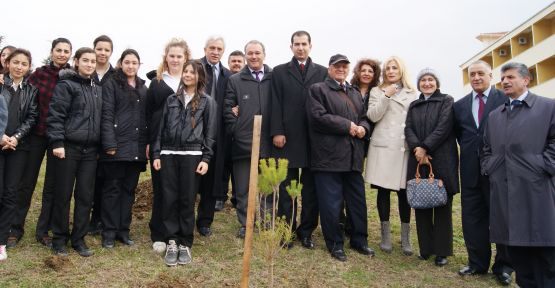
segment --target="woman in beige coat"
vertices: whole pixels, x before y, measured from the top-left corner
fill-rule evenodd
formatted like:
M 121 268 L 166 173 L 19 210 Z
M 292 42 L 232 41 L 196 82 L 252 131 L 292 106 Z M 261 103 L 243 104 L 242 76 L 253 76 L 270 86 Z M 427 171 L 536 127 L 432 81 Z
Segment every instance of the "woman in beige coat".
M 407 164 L 410 152 L 407 146 L 404 135 L 405 121 L 410 103 L 418 96 L 415 88 L 410 84 L 404 63 L 400 58 L 393 56 L 385 61 L 382 70 L 383 84 L 372 89 L 369 98 L 367 116 L 375 125 L 369 147 L 365 173 L 365 180 L 378 190 L 377 206 L 381 224 L 381 241 L 380 248 L 389 254 L 392 250 L 389 216 L 390 212 L 390 191 L 396 191 L 398 195 L 399 211 L 401 222 L 401 234 L 402 250 L 405 255 L 412 255 L 412 249 L 410 243 L 410 217 L 411 211 L 406 198 L 406 186 Z

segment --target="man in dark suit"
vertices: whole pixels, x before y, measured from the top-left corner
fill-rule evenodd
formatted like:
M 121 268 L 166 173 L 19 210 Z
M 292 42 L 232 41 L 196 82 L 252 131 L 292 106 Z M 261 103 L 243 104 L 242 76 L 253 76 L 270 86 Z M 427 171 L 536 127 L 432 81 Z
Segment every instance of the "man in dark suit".
M 501 78 L 503 90 L 508 97 L 504 105 L 491 112 L 485 128 L 481 164 L 482 173 L 489 176 L 491 191 L 490 224 L 490 242 L 506 245 L 508 255 L 515 270 L 517 284 L 521 287 L 555 287 L 555 104 L 555 100 L 535 95 L 527 90 L 531 77 L 527 66 L 520 63 L 509 63 L 501 66 Z
M 459 271 L 460 275 L 486 274 L 489 269 L 491 254 L 491 245 L 489 241 L 489 225 L 490 190 L 488 177 L 480 175 L 479 151 L 481 150 L 484 127 L 490 112 L 505 102 L 506 98 L 503 92 L 490 85 L 492 78 L 491 66 L 486 62 L 480 60 L 471 64 L 468 69 L 469 77 L 473 91 L 455 103 L 454 108 L 457 138 L 460 148 L 460 163 L 462 219 L 463 233 L 468 255 L 468 264 Z M 508 261 L 504 245 L 498 245 L 492 270 L 501 284 L 506 285 L 510 284 L 512 269 Z
M 297 235 L 303 246 L 310 249 L 314 247 L 312 240 L 312 234 L 318 224 L 318 201 L 315 193 L 313 176 L 309 169 L 309 157 L 310 151 L 309 146 L 305 103 L 308 96 L 308 89 L 312 84 L 324 81 L 327 75 L 326 68 L 313 62 L 309 55 L 312 47 L 310 34 L 305 31 L 297 31 L 292 34 L 290 48 L 294 55 L 291 61 L 274 67 L 272 82 L 272 104 L 270 133 L 273 138 L 272 157 L 279 158 L 287 158 L 289 162 L 287 178 L 280 186 L 278 209 L 278 216 L 285 216 L 288 224 L 293 217 L 292 229 L 296 230 Z M 301 192 L 302 206 L 300 224 L 297 228 L 296 218 L 297 203 L 292 200 L 285 189 L 290 183 L 292 179 L 303 184 L 303 188 Z M 292 243 L 287 243 L 290 248 Z
M 227 150 L 224 148 L 230 145 L 230 137 L 226 135 L 224 127 L 223 109 L 224 105 L 224 98 L 227 85 L 227 81 L 231 73 L 228 69 L 224 67 L 220 61 L 225 49 L 225 44 L 223 38 L 219 37 L 212 37 L 207 40 L 204 48 L 205 56 L 200 59 L 205 69 L 207 84 L 205 92 L 216 100 L 217 106 L 217 132 L 215 152 L 212 162 L 211 169 L 202 177 L 200 189 L 201 196 L 198 208 L 196 225 L 199 233 L 204 236 L 208 236 L 212 235 L 211 226 L 214 218 L 216 198 L 227 195 L 229 176 L 223 176 L 230 173 L 224 164 Z

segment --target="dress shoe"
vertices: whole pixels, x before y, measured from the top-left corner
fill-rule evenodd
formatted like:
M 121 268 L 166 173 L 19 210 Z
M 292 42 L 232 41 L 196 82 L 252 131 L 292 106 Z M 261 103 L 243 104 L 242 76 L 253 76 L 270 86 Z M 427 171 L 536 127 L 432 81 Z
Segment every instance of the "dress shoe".
M 363 246 L 351 246 L 352 249 L 363 255 L 366 255 L 371 257 L 375 255 L 375 254 L 374 250 L 370 248 L 366 245 L 361 245 Z
M 105 248 L 109 249 L 114 248 L 115 244 L 114 240 L 112 239 L 102 239 L 102 247 Z
M 505 272 L 501 272 L 503 273 L 496 273 L 495 275 L 498 283 L 504 286 L 508 286 L 511 284 L 512 278 L 511 280 L 511 275 Z
M 301 238 L 301 243 L 304 248 L 310 249 L 314 249 L 314 244 L 311 238 L 312 237 L 303 237 L 305 238 Z
M 224 201 L 220 200 L 216 200 L 215 205 L 215 211 L 222 211 L 224 207 Z
M 13 236 L 9 236 L 7 240 L 6 247 L 7 248 L 12 248 L 16 247 L 17 243 L 19 242 L 20 238 Z
M 488 272 L 478 271 L 473 267 L 469 266 L 466 266 L 464 267 L 458 271 L 458 274 L 462 276 L 473 275 L 482 275 L 487 273 Z
M 443 266 L 447 265 L 448 263 L 448 261 L 446 257 L 442 256 L 436 256 L 435 259 L 435 265 L 440 267 Z
M 208 236 L 212 235 L 212 232 L 210 227 L 199 227 L 198 230 L 199 234 L 203 236 L 210 237 Z
M 134 245 L 134 241 L 129 238 L 129 236 L 119 236 L 121 237 L 116 237 L 116 239 L 120 242 L 125 245 L 130 246 Z
M 424 260 L 424 261 L 429 259 L 430 255 L 428 255 L 422 254 L 418 256 L 418 259 L 423 260 Z
M 294 243 L 291 241 L 285 241 L 281 240 L 280 243 L 281 247 L 286 248 L 288 250 L 292 249 L 294 247 Z
M 68 253 L 65 247 L 66 246 L 55 247 L 54 245 L 52 248 L 54 255 L 63 257 L 67 257 L 68 255 Z
M 89 257 L 93 255 L 94 254 L 85 244 L 81 244 L 79 245 L 73 247 L 73 248 L 80 256 L 85 257 Z
M 45 236 L 39 237 L 37 237 L 37 241 L 41 244 L 49 248 L 52 248 L 52 238 L 50 236 L 46 235 Z
M 237 237 L 243 239 L 244 239 L 246 234 L 246 227 L 242 227 L 238 230 Z
M 347 259 L 347 257 L 343 249 L 336 249 L 338 250 L 331 251 L 331 256 L 336 259 L 340 261 L 345 262 Z

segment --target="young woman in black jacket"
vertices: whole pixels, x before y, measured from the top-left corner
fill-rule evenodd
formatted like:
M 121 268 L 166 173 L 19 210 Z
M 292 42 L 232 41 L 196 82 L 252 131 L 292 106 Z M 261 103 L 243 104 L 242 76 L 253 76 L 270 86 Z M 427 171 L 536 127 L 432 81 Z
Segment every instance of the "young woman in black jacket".
M 36 123 L 38 114 L 36 96 L 38 90 L 27 82 L 25 78 L 31 66 L 32 58 L 29 51 L 22 49 L 15 49 L 6 59 L 7 72 L 4 76 L 4 83 L 0 88 L 0 101 L 5 101 L 8 112 L 7 125 L 0 141 L 1 150 L 0 155 L 0 260 L 7 259 L 6 247 L 12 219 L 16 211 L 17 191 L 27 160 L 29 149 L 27 138 L 31 129 Z
M 91 78 L 96 66 L 96 54 L 92 48 L 83 47 L 77 50 L 74 57 L 74 69 L 65 69 L 60 72 L 60 80 L 55 88 L 48 113 L 47 124 L 47 133 L 53 154 L 56 158 L 56 190 L 54 194 L 54 208 L 52 218 L 53 241 L 52 248 L 55 254 L 62 256 L 67 256 L 66 243 L 71 238 L 71 246 L 83 257 L 87 257 L 93 254 L 86 244 L 84 238 L 86 234 L 93 198 L 95 177 L 97 162 L 97 149 L 100 139 L 100 126 L 102 102 L 102 90 Z M 73 226 L 71 236 L 69 230 L 69 216 L 72 193 L 75 199 Z
M 162 60 L 157 70 L 149 72 L 147 76 L 152 80 L 147 91 L 147 122 L 149 129 L 149 138 L 147 150 L 151 152 L 150 146 L 154 144 L 159 129 L 163 108 L 169 95 L 176 93 L 183 73 L 183 66 L 189 59 L 191 54 L 187 43 L 181 39 L 173 38 L 166 44 Z M 160 254 L 165 252 L 166 248 L 162 227 L 162 195 L 161 188 L 160 173 L 151 167 L 151 178 L 153 189 L 153 200 L 151 218 L 149 224 L 153 250 Z M 149 155 L 152 164 L 152 152 Z
M 163 229 L 167 243 L 165 262 L 168 266 L 191 263 L 192 259 L 190 250 L 193 243 L 193 235 L 195 224 L 195 216 L 194 212 L 195 200 L 199 187 L 201 175 L 207 174 L 209 161 L 213 155 L 216 133 L 216 101 L 204 93 L 206 83 L 203 65 L 197 61 L 189 61 L 185 64 L 181 83 L 177 93 L 170 96 L 166 101 L 163 111 L 159 132 L 153 147 L 153 168 L 160 171 L 163 198 L 162 211 L 162 217 Z
M 135 198 L 135 189 L 137 185 L 140 172 L 145 171 L 146 163 L 147 130 L 145 109 L 146 105 L 146 87 L 143 80 L 136 75 L 140 66 L 140 57 L 137 51 L 130 49 L 126 49 L 118 61 L 118 68 L 110 80 L 103 85 L 103 103 L 102 112 L 101 135 L 103 153 L 100 153 L 101 170 L 103 170 L 102 211 L 101 216 L 103 225 L 102 238 L 102 246 L 106 248 L 114 248 L 114 240 L 118 240 L 127 245 L 134 245 L 129 236 L 130 226 L 132 218 L 132 208 Z

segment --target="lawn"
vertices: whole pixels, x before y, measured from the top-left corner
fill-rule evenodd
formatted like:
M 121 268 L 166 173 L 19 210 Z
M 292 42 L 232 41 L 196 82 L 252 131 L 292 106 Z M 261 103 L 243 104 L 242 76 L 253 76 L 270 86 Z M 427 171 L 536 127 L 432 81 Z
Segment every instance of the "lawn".
M 100 236 L 87 236 L 86 241 L 95 254 L 88 258 L 82 258 L 70 249 L 69 258 L 53 257 L 51 251 L 36 242 L 34 236 L 34 229 L 40 209 L 42 185 L 42 179 L 39 180 L 25 227 L 27 232 L 17 247 L 8 251 L 8 260 L 0 263 L 0 287 L 56 287 L 60 286 L 81 287 L 239 287 L 242 263 L 243 241 L 234 236 L 239 226 L 233 209 L 227 202 L 224 210 L 216 213 L 212 237 L 203 237 L 196 233 L 194 245 L 192 249 L 193 263 L 189 265 L 169 268 L 164 265 L 162 257 L 152 252 L 148 226 L 149 211 L 135 213 L 131 232 L 136 244 L 130 248 L 117 243 L 113 250 L 102 249 Z M 454 233 L 454 256 L 448 258 L 450 263 L 441 268 L 435 266 L 432 259 L 423 262 L 415 256 L 403 256 L 400 247 L 400 228 L 397 210 L 396 195 L 392 194 L 391 219 L 393 228 L 394 250 L 390 255 L 382 252 L 377 248 L 380 240 L 379 223 L 375 202 L 376 192 L 368 189 L 367 197 L 370 247 L 376 249 L 376 256 L 372 258 L 364 257 L 346 247 L 348 262 L 340 262 L 331 258 L 325 247 L 321 230 L 316 230 L 314 236 L 316 246 L 314 250 L 303 249 L 298 242 L 291 250 L 283 250 L 275 266 L 276 287 L 493 287 L 497 285 L 492 275 L 461 278 L 456 272 L 466 263 L 466 252 L 462 235 L 460 197 L 455 197 L 453 205 Z M 250 287 L 268 287 L 269 278 L 262 255 L 254 250 L 251 264 Z M 413 249 L 418 252 L 414 220 L 412 216 L 412 237 Z M 144 199 L 138 199 L 136 211 L 145 210 Z M 148 171 L 141 176 L 142 181 L 148 180 Z M 142 187 L 149 187 L 148 183 L 143 183 Z

